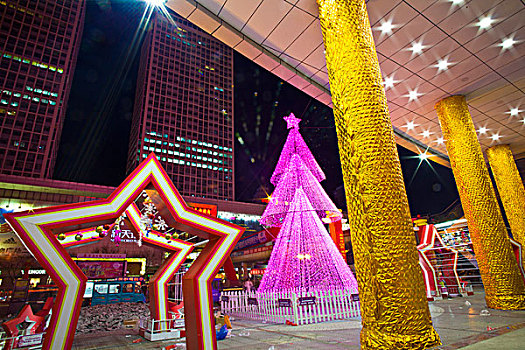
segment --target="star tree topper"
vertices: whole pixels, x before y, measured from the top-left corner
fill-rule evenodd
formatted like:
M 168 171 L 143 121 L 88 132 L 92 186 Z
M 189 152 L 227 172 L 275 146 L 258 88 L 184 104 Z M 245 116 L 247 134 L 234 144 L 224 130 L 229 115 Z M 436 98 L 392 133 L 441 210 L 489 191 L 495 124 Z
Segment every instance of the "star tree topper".
M 296 116 L 292 113 L 288 116 L 283 117 L 283 118 L 287 123 L 287 129 L 295 128 L 299 128 L 299 124 L 301 121 L 301 119 L 294 117 Z

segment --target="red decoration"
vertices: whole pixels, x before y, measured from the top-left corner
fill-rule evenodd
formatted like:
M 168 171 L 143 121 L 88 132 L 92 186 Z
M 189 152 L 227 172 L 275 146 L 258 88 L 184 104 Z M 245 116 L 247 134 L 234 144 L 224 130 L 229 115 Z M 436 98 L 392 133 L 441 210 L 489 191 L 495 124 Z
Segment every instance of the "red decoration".
M 14 337 L 18 336 L 20 331 L 17 326 L 25 322 L 29 323 L 28 329 L 27 327 L 25 333 L 27 335 L 35 334 L 36 332 L 41 326 L 46 317 L 33 314 L 32 309 L 30 305 L 25 305 L 17 316 L 17 317 L 2 324 L 2 326 L 6 333 L 7 337 Z M 4 349 L 16 348 L 18 343 L 18 339 L 13 340 L 7 340 Z

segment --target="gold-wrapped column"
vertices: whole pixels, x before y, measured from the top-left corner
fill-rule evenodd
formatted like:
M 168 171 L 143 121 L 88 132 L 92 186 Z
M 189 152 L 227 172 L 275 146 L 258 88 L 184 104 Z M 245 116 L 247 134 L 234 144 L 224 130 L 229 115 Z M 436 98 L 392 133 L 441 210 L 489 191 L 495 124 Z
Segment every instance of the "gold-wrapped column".
M 361 303 L 362 322 L 361 349 L 422 349 L 441 344 L 439 338 L 432 326 L 416 246 L 400 164 L 388 110 L 379 66 L 364 0 L 317 0 L 324 40 L 331 92 L 348 207 L 350 228 Z
M 440 101 L 435 106 L 440 121 L 442 132 L 465 215 L 485 290 L 485 298 L 488 307 L 499 309 L 525 309 L 525 287 L 513 253 L 501 213 L 477 137 L 475 129 L 464 96 L 451 96 Z
M 486 152 L 494 177 L 496 184 L 514 239 L 520 243 L 525 250 L 525 188 L 519 173 L 509 145 L 497 145 L 487 149 Z M 525 257 L 523 263 L 525 264 Z

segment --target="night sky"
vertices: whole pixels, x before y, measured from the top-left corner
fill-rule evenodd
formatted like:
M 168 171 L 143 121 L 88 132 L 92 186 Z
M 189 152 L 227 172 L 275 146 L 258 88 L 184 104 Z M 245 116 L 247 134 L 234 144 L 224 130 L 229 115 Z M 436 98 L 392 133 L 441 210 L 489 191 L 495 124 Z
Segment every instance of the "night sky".
M 139 57 L 141 40 L 133 40 L 144 8 L 144 3 L 140 1 L 130 1 L 88 0 L 84 30 L 63 130 L 54 178 L 62 180 L 116 186 L 124 179 Z M 342 178 L 333 113 L 331 109 L 278 78 L 239 54 L 235 53 L 234 62 L 235 174 L 235 200 L 248 201 L 263 197 L 265 190 L 271 192 L 273 188 L 269 181 L 287 136 L 286 122 L 281 118 L 291 112 L 303 120 L 300 125 L 302 135 L 327 177 L 321 184 L 339 207 L 345 206 Z M 422 162 L 411 152 L 398 146 L 412 215 L 437 214 L 458 199 L 458 195 L 451 170 L 435 163 Z

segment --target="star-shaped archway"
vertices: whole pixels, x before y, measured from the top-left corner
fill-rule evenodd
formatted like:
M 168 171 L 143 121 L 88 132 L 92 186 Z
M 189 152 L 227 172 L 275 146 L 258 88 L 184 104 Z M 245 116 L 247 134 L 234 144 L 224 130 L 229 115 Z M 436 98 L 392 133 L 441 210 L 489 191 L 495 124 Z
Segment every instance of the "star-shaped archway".
M 212 310 L 211 281 L 227 257 L 245 229 L 228 222 L 202 214 L 188 207 L 159 163 L 156 157 L 152 152 L 107 199 L 84 203 L 63 205 L 38 209 L 33 212 L 22 212 L 6 214 L 6 219 L 31 253 L 50 275 L 59 288 L 51 319 L 43 345 L 43 349 L 71 349 L 87 278 L 58 241 L 56 235 L 60 233 L 80 230 L 113 222 L 129 207 L 142 191 L 148 189 L 155 195 L 156 205 L 160 198 L 163 204 L 163 209 L 170 213 L 170 226 L 210 240 L 183 279 L 192 286 L 191 291 L 184 287 L 184 296 L 192 296 L 192 307 L 187 307 L 185 317 L 188 347 L 194 349 L 217 349 Z

